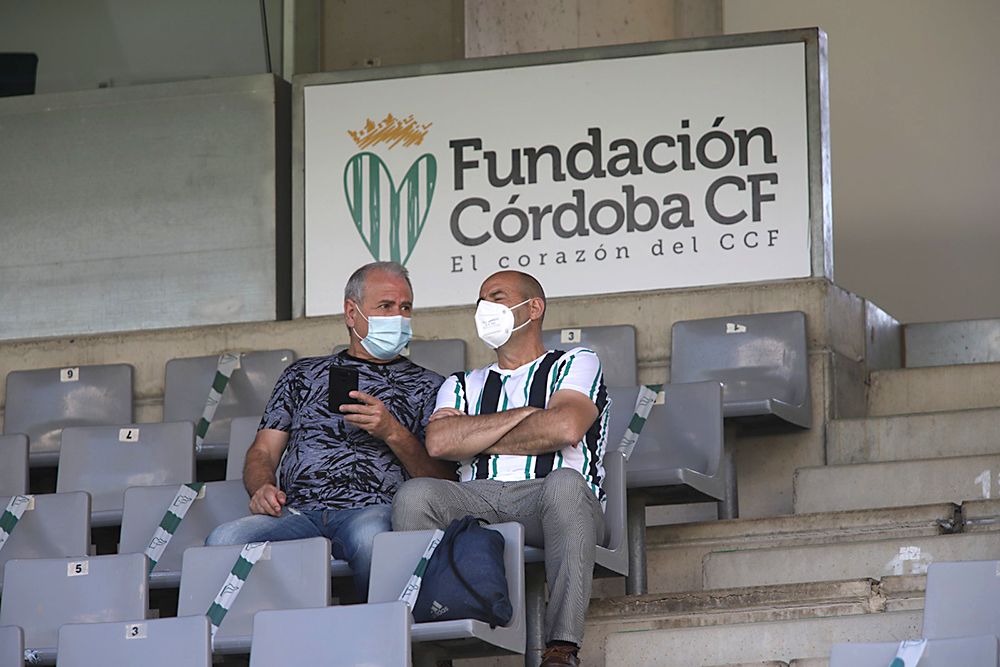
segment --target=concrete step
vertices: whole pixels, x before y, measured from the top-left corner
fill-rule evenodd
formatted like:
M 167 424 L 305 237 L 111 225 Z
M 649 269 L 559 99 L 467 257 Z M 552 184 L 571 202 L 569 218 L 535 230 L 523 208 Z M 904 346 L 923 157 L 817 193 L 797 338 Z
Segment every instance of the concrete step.
M 591 601 L 584 650 L 581 656 L 585 665 L 719 665 L 773 661 L 786 662 L 792 659 L 828 655 L 822 635 L 851 638 L 854 628 L 869 624 L 881 627 L 885 619 L 906 616 L 905 626 L 919 629 L 922 613 L 925 578 L 920 576 L 888 577 L 880 583 L 869 579 L 727 589 L 723 590 L 625 597 Z M 753 634 L 764 631 L 785 637 L 786 632 L 803 635 L 793 625 L 817 619 L 842 619 L 845 634 L 836 634 L 836 625 L 815 625 L 802 636 L 814 639 L 814 645 L 803 644 L 801 650 L 782 651 Z M 670 645 L 686 645 L 683 650 L 644 651 L 647 643 L 659 644 L 663 632 L 670 634 Z M 709 637 L 726 637 L 731 632 L 746 638 L 732 651 L 720 651 L 714 644 L 727 644 L 730 640 L 717 641 Z
M 877 625 L 882 617 L 908 613 L 919 617 L 923 606 L 925 576 L 899 576 L 877 581 L 868 579 L 770 586 L 709 591 L 619 597 L 590 601 L 581 660 L 588 667 L 613 667 L 624 664 L 648 664 L 644 661 L 625 661 L 609 639 L 614 636 L 630 634 L 642 635 L 651 631 L 705 628 L 756 627 L 765 624 L 821 618 L 865 618 Z M 781 656 L 715 658 L 707 654 L 689 665 L 720 665 L 774 661 L 787 664 L 788 659 Z M 520 656 L 455 661 L 456 667 L 518 667 L 524 664 Z M 799 653 L 800 657 L 817 653 Z
M 787 662 L 798 656 L 828 655 L 834 643 L 846 641 L 894 641 L 919 637 L 923 613 L 919 611 L 780 621 L 732 626 L 638 630 L 616 633 L 607 638 L 607 656 L 613 656 L 615 665 L 633 664 L 654 667 L 698 667 L 736 661 L 766 660 L 775 656 Z
M 991 559 L 1000 554 L 1000 532 L 975 533 L 912 538 L 896 538 L 877 541 L 743 550 L 711 553 L 704 558 L 704 587 L 708 589 L 789 583 L 831 581 L 854 578 L 925 573 L 929 564 L 936 561 L 957 561 Z
M 831 512 L 871 508 L 917 505 L 947 502 L 959 504 L 964 501 L 1000 497 L 1000 454 L 889 462 L 848 464 L 801 468 L 794 475 L 794 496 L 793 505 L 796 513 Z
M 881 416 L 963 410 L 977 408 L 1000 407 L 1000 363 L 977 364 L 885 370 L 871 372 L 868 396 L 868 416 Z
M 964 503 L 961 508 L 960 519 L 963 533 L 971 533 L 994 532 L 1000 530 L 1000 500 L 990 500 L 972 501 Z
M 647 527 L 647 563 L 649 592 L 661 593 L 701 590 L 703 585 L 703 559 L 711 552 L 732 550 L 846 543 L 891 538 L 912 539 L 954 532 L 959 510 L 956 505 L 944 503 L 928 506 L 790 515 L 766 519 L 745 519 Z M 595 595 L 601 597 L 624 595 L 624 582 L 621 577 L 595 580 Z
M 979 409 L 857 419 L 831 420 L 826 427 L 827 464 L 839 464 L 935 458 L 951 456 L 968 456 L 1000 452 L 1000 408 Z
M 987 363 L 1000 361 L 1000 319 L 981 319 L 975 320 L 919 323 L 905 325 L 904 330 L 905 366 L 910 367 L 942 366 L 949 365 Z

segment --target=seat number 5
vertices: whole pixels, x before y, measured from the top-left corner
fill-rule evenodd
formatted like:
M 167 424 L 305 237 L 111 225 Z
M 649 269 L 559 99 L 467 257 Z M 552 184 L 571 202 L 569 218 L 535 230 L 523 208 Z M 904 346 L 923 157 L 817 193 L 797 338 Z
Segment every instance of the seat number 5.
M 89 573 L 89 561 L 75 561 L 67 564 L 67 576 L 71 577 L 78 576 L 87 576 Z

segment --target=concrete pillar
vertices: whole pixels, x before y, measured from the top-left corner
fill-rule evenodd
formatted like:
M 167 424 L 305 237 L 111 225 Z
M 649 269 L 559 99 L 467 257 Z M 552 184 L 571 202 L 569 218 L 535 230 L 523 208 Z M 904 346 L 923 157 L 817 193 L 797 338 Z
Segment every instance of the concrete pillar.
M 705 36 L 720 35 L 724 33 L 723 18 L 723 0 L 674 0 L 674 37 L 679 38 L 700 37 Z
M 531 0 L 465 0 L 466 57 L 477 57 L 662 40 L 674 37 L 675 0 L 554 0 L 541 3 Z
M 400 2 L 396 0 L 321 0 L 321 71 L 414 64 L 452 60 L 464 58 L 464 3 L 460 0 L 422 0 L 411 2 Z
M 320 0 L 283 0 L 282 38 L 282 66 L 280 74 L 290 82 L 293 75 L 320 71 Z

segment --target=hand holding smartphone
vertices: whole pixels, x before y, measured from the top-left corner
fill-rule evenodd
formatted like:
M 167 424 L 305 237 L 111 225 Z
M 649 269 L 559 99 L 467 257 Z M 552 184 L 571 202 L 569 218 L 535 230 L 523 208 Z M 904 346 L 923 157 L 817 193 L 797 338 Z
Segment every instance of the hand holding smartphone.
M 350 392 L 358 390 L 359 374 L 357 369 L 331 366 L 329 374 L 329 410 L 336 414 L 343 414 L 339 407 L 344 404 L 360 404 L 360 401 L 349 396 Z

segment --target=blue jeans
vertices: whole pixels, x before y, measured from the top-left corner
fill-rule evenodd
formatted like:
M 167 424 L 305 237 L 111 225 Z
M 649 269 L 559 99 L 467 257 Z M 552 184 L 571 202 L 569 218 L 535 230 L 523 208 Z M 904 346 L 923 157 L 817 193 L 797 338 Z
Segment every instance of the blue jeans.
M 368 582 L 371 566 L 373 541 L 376 534 L 391 530 L 391 507 L 387 505 L 373 505 L 360 508 L 340 510 L 306 510 L 294 513 L 285 508 L 280 517 L 265 515 L 252 515 L 223 524 L 213 530 L 206 539 L 206 546 L 245 544 L 249 542 L 292 540 L 316 537 L 330 538 L 334 558 L 347 561 L 351 568 L 357 593 L 361 600 L 367 599 Z

